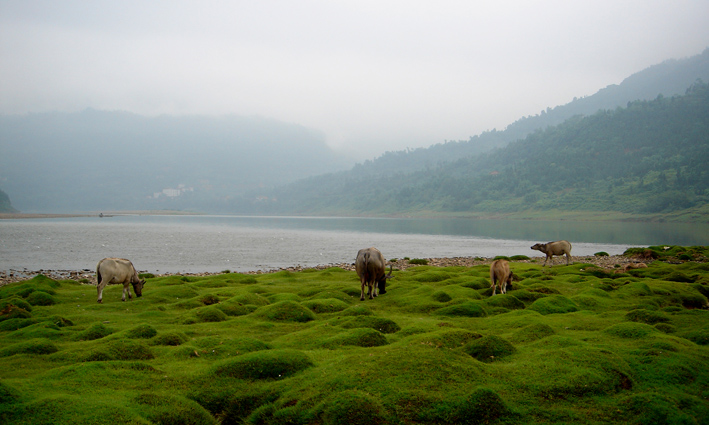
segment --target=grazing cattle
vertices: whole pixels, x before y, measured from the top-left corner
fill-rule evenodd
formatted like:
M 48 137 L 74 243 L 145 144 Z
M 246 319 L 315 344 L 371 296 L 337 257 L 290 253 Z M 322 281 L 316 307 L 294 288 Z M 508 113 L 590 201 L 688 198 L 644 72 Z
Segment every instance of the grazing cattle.
M 132 284 L 137 297 L 141 297 L 145 280 L 139 279 L 138 274 L 130 260 L 117 258 L 103 258 L 97 265 L 97 270 L 96 268 L 98 287 L 98 303 L 102 303 L 102 293 L 107 284 L 123 284 L 123 290 L 122 301 L 126 300 L 126 291 L 128 294 L 128 298 L 132 299 L 130 291 L 129 284 Z
M 505 295 L 506 291 L 507 285 L 512 283 L 513 275 L 510 270 L 508 261 L 501 259 L 499 259 L 492 262 L 490 266 L 490 271 L 491 287 L 493 287 L 493 297 L 496 293 L 497 288 L 500 288 L 501 293 Z
M 545 244 L 538 243 L 532 246 L 531 249 L 540 251 L 546 254 L 546 258 L 544 264 L 546 266 L 547 261 L 551 259 L 550 264 L 550 268 L 553 264 L 553 256 L 555 255 L 559 256 L 565 254 L 567 261 L 567 265 L 569 265 L 571 249 L 572 247 L 570 243 L 565 240 L 560 240 L 562 241 L 549 242 Z
M 369 287 L 368 291 L 369 299 L 372 299 L 378 295 L 386 293 L 385 287 L 387 279 L 392 277 L 393 265 L 387 276 L 385 268 L 386 263 L 384 257 L 378 249 L 372 247 L 359 250 L 355 262 L 355 268 L 361 282 L 361 295 L 360 300 L 365 300 L 365 285 Z

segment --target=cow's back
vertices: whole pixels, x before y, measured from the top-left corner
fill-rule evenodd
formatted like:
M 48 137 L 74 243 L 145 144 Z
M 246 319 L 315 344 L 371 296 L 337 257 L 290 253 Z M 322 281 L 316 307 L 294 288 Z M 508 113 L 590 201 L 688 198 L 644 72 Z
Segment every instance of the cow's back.
M 367 279 L 377 280 L 385 273 L 385 265 L 384 258 L 380 251 L 377 248 L 371 247 L 370 248 L 362 249 L 358 252 L 355 264 L 355 268 L 358 275 Z
M 104 281 L 108 283 L 124 283 L 132 281 L 136 273 L 135 269 L 130 260 L 119 258 L 103 258 L 97 265 L 97 278 L 98 282 Z
M 571 243 L 565 240 L 561 240 L 559 241 L 551 242 L 547 245 L 549 246 L 548 250 L 555 255 L 570 254 L 572 248 Z

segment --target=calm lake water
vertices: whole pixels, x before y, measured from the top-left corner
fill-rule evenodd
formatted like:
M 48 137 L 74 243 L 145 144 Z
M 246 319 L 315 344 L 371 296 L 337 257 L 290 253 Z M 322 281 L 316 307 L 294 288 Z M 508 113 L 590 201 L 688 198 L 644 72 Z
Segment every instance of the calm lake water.
M 709 225 L 703 224 L 572 222 L 568 221 L 546 222 L 523 220 L 341 218 L 202 216 L 122 216 L 99 217 L 0 220 L 0 270 L 69 270 L 94 269 L 99 259 L 106 257 L 123 257 L 131 259 L 139 270 L 153 272 L 203 272 L 268 270 L 299 265 L 310 266 L 352 262 L 359 248 L 377 246 L 387 258 L 415 258 L 513 255 L 542 256 L 529 248 L 534 243 L 562 239 L 568 239 L 573 245 L 572 255 L 591 255 L 596 252 L 605 251 L 612 255 L 622 253 L 630 246 L 669 245 L 709 245 Z

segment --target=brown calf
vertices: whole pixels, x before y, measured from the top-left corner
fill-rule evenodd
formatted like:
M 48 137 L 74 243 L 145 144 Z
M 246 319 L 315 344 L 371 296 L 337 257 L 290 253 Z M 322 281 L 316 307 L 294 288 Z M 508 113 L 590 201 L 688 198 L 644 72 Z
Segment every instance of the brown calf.
M 565 254 L 567 261 L 567 265 L 569 265 L 570 259 L 571 245 L 568 241 L 564 240 L 559 240 L 561 241 L 549 242 L 545 244 L 539 243 L 536 244 L 531 247 L 532 250 L 537 250 L 546 254 L 544 265 L 544 267 L 549 259 L 550 261 L 550 268 L 553 264 L 553 256 L 555 255 L 559 256 Z
M 502 294 L 506 293 L 507 285 L 512 283 L 512 279 L 513 275 L 510 270 L 508 261 L 501 259 L 499 259 L 492 262 L 490 266 L 490 271 L 491 287 L 493 287 L 493 296 L 495 295 L 498 287 L 499 287 Z

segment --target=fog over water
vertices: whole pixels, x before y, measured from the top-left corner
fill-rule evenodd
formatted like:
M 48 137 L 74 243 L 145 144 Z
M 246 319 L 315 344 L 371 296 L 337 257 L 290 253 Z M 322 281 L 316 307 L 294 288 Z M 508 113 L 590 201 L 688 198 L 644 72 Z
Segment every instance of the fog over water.
M 540 256 L 540 252 L 529 250 L 533 243 L 566 238 L 574 244 L 572 254 L 578 256 L 604 251 L 612 255 L 620 254 L 629 247 L 662 244 L 696 245 L 707 244 L 707 226 L 634 223 L 583 223 L 487 220 L 318 218 L 204 216 L 116 216 L 99 219 L 90 217 L 57 219 L 0 220 L 0 270 L 93 270 L 100 259 L 106 257 L 123 257 L 131 259 L 139 270 L 153 272 L 202 272 L 270 270 L 290 266 L 310 266 L 352 262 L 359 248 L 377 246 L 387 258 L 415 258 L 517 255 Z

